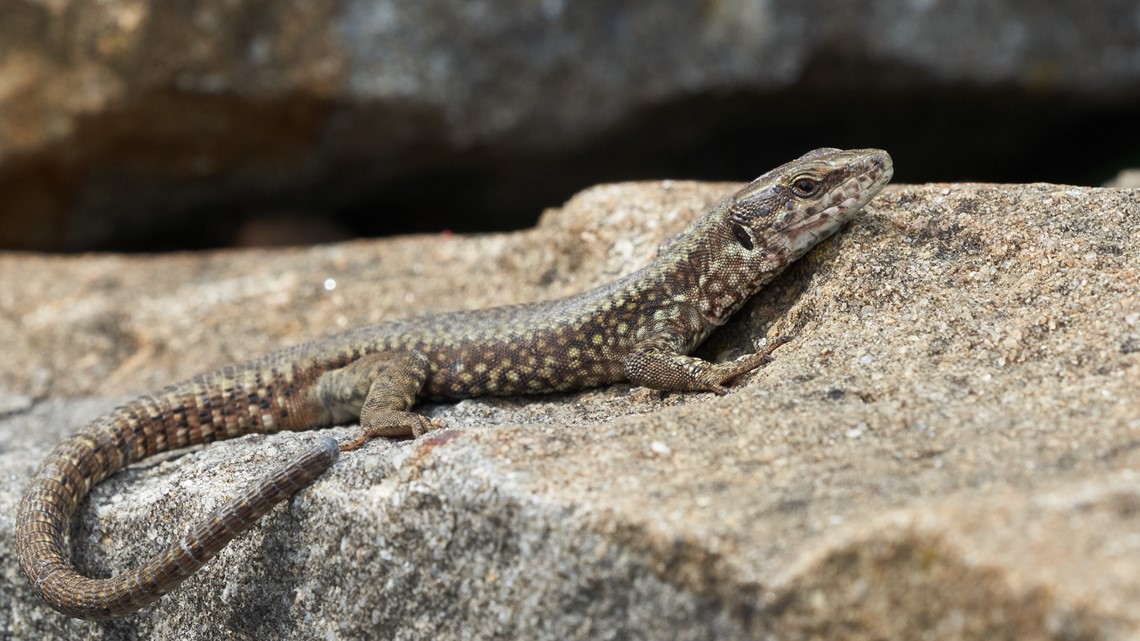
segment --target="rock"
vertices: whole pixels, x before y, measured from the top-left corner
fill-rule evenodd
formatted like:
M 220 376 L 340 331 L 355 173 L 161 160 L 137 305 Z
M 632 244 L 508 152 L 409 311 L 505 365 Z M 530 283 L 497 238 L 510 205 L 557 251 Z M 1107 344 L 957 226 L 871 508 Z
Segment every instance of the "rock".
M 1140 188 L 1140 169 L 1126 169 L 1121 171 L 1111 180 L 1104 184 L 1105 187 L 1116 188 L 1129 188 L 1133 189 Z
M 583 192 L 532 230 L 512 234 L 404 238 L 302 249 L 146 257 L 0 257 L 0 341 L 10 347 L 0 367 L 3 394 L 41 399 L 0 420 L 0 566 L 8 580 L 0 584 L 0 630 L 12 638 L 492 638 L 867 639 L 900 638 L 1132 639 L 1140 635 L 1140 538 L 1140 366 L 1140 255 L 1133 251 L 1140 206 L 1133 191 L 1049 185 L 934 184 L 889 186 L 847 230 L 818 247 L 713 337 L 708 356 L 748 349 L 754 337 L 792 335 L 770 364 L 726 396 L 666 395 L 621 385 L 554 397 L 471 400 L 427 408 L 451 428 L 416 440 L 378 440 L 344 457 L 320 480 L 274 512 L 179 589 L 136 616 L 107 624 L 66 620 L 35 599 L 17 572 L 11 533 L 20 490 L 35 464 L 58 439 L 123 397 L 218 364 L 347 326 L 422 312 L 561 296 L 611 279 L 648 261 L 659 243 L 732 186 L 674 182 L 603 186 Z M 137 466 L 100 485 L 79 513 L 74 545 L 79 564 L 98 575 L 130 568 L 317 433 L 244 437 Z
M 522 5 L 461 0 L 315 2 L 202 1 L 189 4 L 119 0 L 91 3 L 0 1 L 0 222 L 0 246 L 31 249 L 180 248 L 233 244 L 244 220 L 264 212 L 316 209 L 349 221 L 355 234 L 450 227 L 482 230 L 529 224 L 536 210 L 606 176 L 758 173 L 808 144 L 883 146 L 928 175 L 1008 176 L 1012 167 L 1044 166 L 1057 181 L 1085 171 L 1103 130 L 1133 124 L 1140 76 L 1134 2 L 1102 0 L 1045 9 L 1028 0 L 961 3 L 888 0 L 855 3 L 726 1 L 581 3 L 550 0 Z M 1110 148 L 1117 157 L 1134 149 Z

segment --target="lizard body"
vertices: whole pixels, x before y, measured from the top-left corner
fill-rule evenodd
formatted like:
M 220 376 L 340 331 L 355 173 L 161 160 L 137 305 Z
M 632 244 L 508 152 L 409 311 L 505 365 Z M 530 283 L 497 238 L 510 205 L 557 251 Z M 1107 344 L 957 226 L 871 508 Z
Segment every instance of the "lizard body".
M 894 170 L 885 151 L 820 149 L 764 174 L 693 221 L 650 265 L 612 283 L 562 300 L 392 321 L 350 331 L 218 370 L 136 399 L 91 422 L 50 452 L 28 485 L 17 516 L 16 543 L 21 568 L 35 591 L 55 609 L 78 618 L 104 618 L 127 615 L 170 591 L 278 503 L 313 481 L 335 462 L 339 454 L 377 436 L 418 435 L 438 426 L 412 410 L 417 401 L 575 390 L 622 381 L 659 390 L 726 393 L 726 384 L 767 362 L 770 349 L 716 365 L 687 354 L 789 264 L 843 225 L 889 181 Z M 325 438 L 185 534 L 165 552 L 136 569 L 110 578 L 88 578 L 72 569 L 64 543 L 75 510 L 95 484 L 135 462 L 164 451 L 259 432 L 311 429 L 360 420 L 361 437 L 342 445 Z

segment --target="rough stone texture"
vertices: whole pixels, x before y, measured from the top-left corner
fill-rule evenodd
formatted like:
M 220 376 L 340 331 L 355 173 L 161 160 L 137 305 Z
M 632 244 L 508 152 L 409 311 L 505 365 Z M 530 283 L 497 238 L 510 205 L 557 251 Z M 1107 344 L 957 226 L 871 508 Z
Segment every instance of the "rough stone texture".
M 220 227 L 261 212 L 305 215 L 366 201 L 380 182 L 418 177 L 403 193 L 415 195 L 434 180 L 464 178 L 448 188 L 464 195 L 448 205 L 487 201 L 481 212 L 512 206 L 528 184 L 540 181 L 559 194 L 624 148 L 683 154 L 687 135 L 715 148 L 744 137 L 755 156 L 788 129 L 800 140 L 825 127 L 832 146 L 888 145 L 865 132 L 956 100 L 959 112 L 989 91 L 991 111 L 977 116 L 959 141 L 967 145 L 973 168 L 1003 148 L 1033 149 L 1024 136 L 1004 137 L 980 160 L 976 150 L 995 138 L 984 127 L 1009 104 L 1023 121 L 1032 109 L 1015 96 L 1037 96 L 1043 102 L 1136 100 L 1140 79 L 1140 18 L 1133 0 L 1044 3 L 1026 0 L 939 2 L 903 0 L 769 2 L 758 0 L 659 2 L 653 0 L 504 2 L 462 0 L 222 1 L 107 0 L 102 2 L 0 0 L 0 210 L 0 247 L 82 249 L 136 237 L 163 239 L 162 231 L 189 219 Z M 689 111 L 682 105 L 697 96 L 773 96 L 770 105 L 796 105 L 750 123 L 751 133 L 716 137 L 718 121 L 747 122 L 764 103 L 738 103 L 736 109 Z M 575 151 L 672 105 L 677 109 L 635 142 L 612 137 L 599 157 L 573 160 Z M 886 117 L 897 91 L 927 92 L 942 91 L 934 104 L 909 104 Z M 558 159 L 537 177 L 530 153 L 549 153 Z M 901 146 L 913 140 L 912 131 L 944 121 L 906 120 Z M 1045 128 L 1052 147 L 1070 116 L 1050 119 Z M 781 93 L 792 86 L 810 92 L 792 101 Z M 654 149 L 652 140 L 665 138 L 678 148 Z M 807 108 L 821 111 L 808 121 L 794 118 Z
M 0 405 L 8 413 L 0 424 L 0 604 L 0 636 L 31 639 L 598 638 L 743 639 L 1133 639 L 1140 631 L 1140 310 L 1140 193 L 1134 190 L 1032 185 L 943 184 L 890 187 L 844 232 L 810 254 L 713 339 L 713 355 L 748 348 L 753 337 L 792 334 L 772 364 L 727 396 L 661 394 L 622 385 L 562 396 L 472 400 L 428 409 L 453 427 L 420 440 L 373 441 L 271 515 L 176 592 L 135 617 L 107 624 L 66 620 L 35 600 L 20 579 L 11 548 L 12 521 L 23 481 L 54 442 L 123 395 L 337 328 L 399 315 L 558 296 L 602 282 L 648 261 L 660 241 L 731 187 L 690 183 L 647 183 L 590 189 L 525 233 L 468 237 L 431 236 L 293 250 L 136 258 L 0 256 Z M 129 567 L 315 435 L 303 433 L 244 438 L 141 465 L 101 485 L 80 513 L 75 546 L 80 565 L 99 574 Z

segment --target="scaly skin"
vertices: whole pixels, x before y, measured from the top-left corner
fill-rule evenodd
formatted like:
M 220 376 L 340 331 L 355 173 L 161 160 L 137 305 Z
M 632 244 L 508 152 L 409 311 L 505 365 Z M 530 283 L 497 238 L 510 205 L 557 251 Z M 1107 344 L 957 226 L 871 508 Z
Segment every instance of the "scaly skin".
M 884 151 L 819 149 L 766 173 L 694 220 L 649 266 L 614 282 L 563 300 L 394 321 L 346 332 L 213 372 L 139 398 L 90 423 L 52 450 L 30 481 L 17 516 L 16 542 L 20 565 L 36 592 L 52 607 L 71 616 L 95 619 L 128 615 L 174 588 L 278 503 L 309 484 L 335 462 L 340 451 L 353 449 L 371 437 L 420 434 L 437 426 L 412 410 L 417 401 L 575 390 L 622 381 L 659 390 L 726 393 L 726 384 L 767 362 L 769 350 L 718 365 L 687 355 L 786 266 L 843 225 L 892 178 L 892 161 Z M 78 574 L 71 566 L 64 541 L 74 511 L 95 484 L 135 462 L 164 451 L 259 432 L 312 429 L 360 420 L 362 436 L 343 445 L 326 438 L 198 525 L 165 552 L 136 569 L 111 578 L 95 579 Z

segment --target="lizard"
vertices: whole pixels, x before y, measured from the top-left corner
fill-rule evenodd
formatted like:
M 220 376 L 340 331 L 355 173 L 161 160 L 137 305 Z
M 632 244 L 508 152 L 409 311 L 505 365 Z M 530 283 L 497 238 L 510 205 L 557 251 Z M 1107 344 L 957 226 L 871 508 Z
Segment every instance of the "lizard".
M 486 395 L 518 395 L 575 390 L 622 382 L 668 392 L 727 392 L 739 377 L 771 361 L 770 352 L 784 341 L 771 341 L 766 348 L 719 364 L 689 355 L 696 346 L 790 264 L 851 219 L 893 177 L 893 161 L 885 151 L 822 148 L 773 169 L 717 203 L 660 248 L 651 264 L 606 285 L 560 300 L 393 320 L 337 334 L 214 371 L 135 399 L 92 421 L 52 449 L 31 478 L 18 510 L 15 539 L 19 563 L 34 592 L 56 610 L 76 618 L 103 619 L 127 615 L 151 603 L 181 583 L 272 508 L 319 478 L 341 455 L 378 436 L 419 436 L 443 425 L 412 410 L 422 400 L 444 401 Z M 72 566 L 64 541 L 76 509 L 96 484 L 131 464 L 161 452 L 261 432 L 313 429 L 359 421 L 359 435 L 342 443 L 323 437 L 196 525 L 154 559 L 109 579 L 85 577 Z

